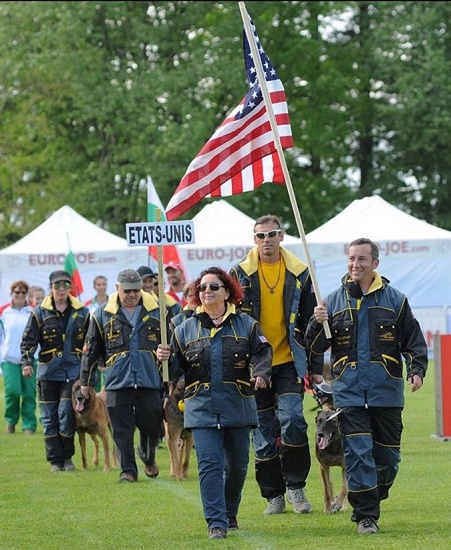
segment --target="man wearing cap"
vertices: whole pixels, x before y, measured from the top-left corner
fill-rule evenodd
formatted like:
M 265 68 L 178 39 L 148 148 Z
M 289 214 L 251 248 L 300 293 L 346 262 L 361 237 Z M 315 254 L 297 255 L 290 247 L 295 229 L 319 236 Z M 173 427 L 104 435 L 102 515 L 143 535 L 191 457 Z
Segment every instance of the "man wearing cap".
M 142 281 L 138 272 L 127 268 L 118 274 L 116 287 L 117 291 L 110 296 L 107 303 L 101 306 L 92 314 L 84 348 L 80 373 L 81 391 L 87 397 L 89 393 L 89 386 L 94 386 L 99 360 L 103 361 L 103 372 L 107 397 L 107 406 L 112 425 L 114 441 L 119 452 L 121 470 L 119 482 L 134 482 L 138 480 L 138 470 L 135 457 L 134 442 L 135 427 L 139 432 L 138 454 L 144 464 L 144 473 L 149 477 L 157 477 L 159 470 L 155 458 L 155 450 L 159 442 L 162 420 L 161 388 L 162 380 L 156 361 L 156 350 L 161 339 L 160 332 L 160 320 L 158 303 L 153 294 L 142 291 Z
M 181 265 L 175 262 L 170 262 L 165 268 L 169 288 L 166 290 L 167 294 L 171 296 L 184 307 L 186 304 L 186 300 L 183 294 L 183 290 L 185 282 L 183 269 Z
M 71 471 L 75 469 L 72 459 L 75 451 L 74 441 L 75 429 L 75 421 L 71 398 L 73 382 L 78 378 L 83 345 L 89 322 L 89 310 L 77 299 L 70 295 L 71 278 L 68 272 L 59 270 L 50 273 L 50 295 L 46 296 L 40 305 L 33 309 L 24 330 L 21 345 L 21 354 L 22 374 L 26 377 L 33 376 L 33 361 L 34 355 L 39 346 L 37 369 L 37 385 L 45 443 L 46 457 L 52 472 Z
M 158 274 L 153 272 L 151 268 L 146 266 L 140 266 L 137 270 L 142 280 L 142 288 L 144 291 L 152 294 L 157 301 L 159 297 L 159 293 Z M 182 306 L 180 302 L 175 299 L 172 295 L 165 293 L 166 308 L 168 313 L 168 321 L 182 311 Z

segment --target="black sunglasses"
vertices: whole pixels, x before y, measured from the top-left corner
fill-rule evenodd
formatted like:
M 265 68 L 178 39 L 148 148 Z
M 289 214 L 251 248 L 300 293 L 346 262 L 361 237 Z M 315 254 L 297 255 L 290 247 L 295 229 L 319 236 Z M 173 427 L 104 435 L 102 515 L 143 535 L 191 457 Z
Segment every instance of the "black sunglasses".
M 272 230 L 265 232 L 260 232 L 254 233 L 254 237 L 255 237 L 262 240 L 266 237 L 273 238 L 277 235 L 283 230 L 279 229 L 275 229 L 277 230 Z
M 215 292 L 219 290 L 219 288 L 226 288 L 225 286 L 219 283 L 211 283 L 207 284 L 201 284 L 197 286 L 198 293 L 199 292 L 204 292 L 208 289 L 206 288 L 210 288 L 211 291 Z
M 125 294 L 136 293 L 140 293 L 141 291 L 141 289 L 123 289 L 123 291 Z
M 27 293 L 27 292 L 23 290 L 18 290 L 20 291 L 13 291 L 13 294 L 17 295 L 22 294 L 26 295 Z

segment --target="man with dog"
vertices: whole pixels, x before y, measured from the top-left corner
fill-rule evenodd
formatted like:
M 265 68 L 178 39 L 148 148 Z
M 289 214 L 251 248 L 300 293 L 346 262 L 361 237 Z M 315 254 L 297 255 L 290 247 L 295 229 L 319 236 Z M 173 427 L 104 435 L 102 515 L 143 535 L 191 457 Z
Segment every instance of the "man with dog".
M 316 306 L 306 332 L 306 340 L 311 354 L 322 354 L 331 346 L 331 385 L 335 408 L 340 411 L 338 415 L 343 444 L 349 490 L 348 499 L 353 509 L 351 520 L 357 523 L 357 533 L 362 534 L 377 534 L 381 501 L 388 498 L 389 491 L 395 480 L 399 468 L 404 400 L 403 357 L 406 365 L 407 379 L 413 393 L 421 388 L 427 368 L 427 346 L 418 322 L 414 317 L 406 296 L 390 285 L 388 280 L 375 271 L 379 264 L 379 250 L 377 244 L 366 238 L 360 238 L 350 243 L 348 250 L 348 273 L 343 277 L 341 286 L 327 297 L 323 305 Z M 326 321 L 331 323 L 331 339 L 326 338 L 323 325 Z
M 258 321 L 265 336 L 272 345 L 274 353 L 270 386 L 256 393 L 259 427 L 253 431 L 256 477 L 262 497 L 269 502 L 263 514 L 280 514 L 285 512 L 285 493 L 296 513 L 308 513 L 313 509 L 305 494 L 306 481 L 311 467 L 311 461 L 307 431 L 308 426 L 303 413 L 304 379 L 307 375 L 311 382 L 319 383 L 323 381 L 323 357 L 314 357 L 316 364 L 309 364 L 304 347 L 304 333 L 316 303 L 308 267 L 293 254 L 280 246 L 284 236 L 278 216 L 264 215 L 256 220 L 254 226 L 254 247 L 242 261 L 231 269 L 230 273 L 241 285 L 245 295 L 239 308 Z
M 45 441 L 46 457 L 52 472 L 71 471 L 75 469 L 72 459 L 75 452 L 74 440 L 75 432 L 75 418 L 72 406 L 72 387 L 79 374 L 82 349 L 89 322 L 89 310 L 77 299 L 70 295 L 71 285 L 71 277 L 68 272 L 59 270 L 51 273 L 49 278 L 51 293 L 45 297 L 41 304 L 32 310 L 24 330 L 21 343 L 21 355 L 22 373 L 24 377 L 32 377 L 34 370 L 34 355 L 39 346 L 36 376 L 42 423 Z
M 131 269 L 125 269 L 118 274 L 115 294 L 110 295 L 107 303 L 99 307 L 92 315 L 84 347 L 80 374 L 81 390 L 84 397 L 89 397 L 89 386 L 94 386 L 98 364 L 101 359 L 105 385 L 107 407 L 111 422 L 114 441 L 118 450 L 121 470 L 119 482 L 136 482 L 138 478 L 138 470 L 135 457 L 134 442 L 135 427 L 139 433 L 138 454 L 144 464 L 144 474 L 151 478 L 158 477 L 159 469 L 155 459 L 155 452 L 161 433 L 162 420 L 161 389 L 162 381 L 158 366 L 155 361 L 155 352 L 160 341 L 160 319 L 158 302 L 153 295 L 142 290 L 142 281 L 138 272 Z

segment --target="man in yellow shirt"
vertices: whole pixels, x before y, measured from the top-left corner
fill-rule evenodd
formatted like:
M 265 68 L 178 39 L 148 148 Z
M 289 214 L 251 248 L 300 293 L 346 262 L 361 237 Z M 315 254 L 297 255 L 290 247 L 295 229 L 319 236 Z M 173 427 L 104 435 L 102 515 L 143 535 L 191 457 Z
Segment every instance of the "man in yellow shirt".
M 316 303 L 308 267 L 292 253 L 280 246 L 284 236 L 279 219 L 273 215 L 266 215 L 257 219 L 254 226 L 254 247 L 242 261 L 233 267 L 229 272 L 241 283 L 245 296 L 239 308 L 259 321 L 262 331 L 274 350 L 271 379 L 271 386 L 256 393 L 259 427 L 253 431 L 256 477 L 262 495 L 269 503 L 263 514 L 279 514 L 285 512 L 285 492 L 296 513 L 308 513 L 313 509 L 305 494 L 305 486 L 311 463 L 306 421 L 303 412 L 304 377 L 309 376 L 311 382 L 319 383 L 323 381 L 323 358 L 318 356 L 316 365 L 309 364 L 304 345 L 305 330 Z

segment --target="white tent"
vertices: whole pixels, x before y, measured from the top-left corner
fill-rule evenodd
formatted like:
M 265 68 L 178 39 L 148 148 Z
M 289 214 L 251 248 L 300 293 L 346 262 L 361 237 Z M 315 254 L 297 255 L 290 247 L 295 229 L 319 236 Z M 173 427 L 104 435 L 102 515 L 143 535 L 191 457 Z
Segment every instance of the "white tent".
M 451 305 L 451 232 L 434 226 L 403 212 L 387 202 L 379 196 L 373 196 L 354 201 L 339 214 L 306 236 L 322 297 L 324 297 L 339 285 L 341 277 L 347 272 L 347 246 L 354 239 L 365 237 L 376 241 L 380 248 L 380 263 L 378 271 L 389 279 L 392 285 L 406 294 L 412 307 L 419 308 L 423 307 L 428 308 Z
M 14 244 L 0 250 L 0 305 L 10 300 L 9 289 L 11 283 L 19 279 L 24 279 L 31 285 L 40 285 L 47 291 L 49 285 L 48 277 L 51 272 L 63 267 L 65 256 L 70 250 L 74 253 L 84 286 L 84 293 L 80 296 L 83 301 L 95 294 L 91 283 L 96 275 L 105 275 L 108 280 L 108 292 L 114 292 L 117 273 L 126 268 L 137 268 L 148 263 L 148 247 L 128 247 L 126 240 L 110 233 L 84 218 L 68 205 L 59 209 L 38 227 Z
M 248 251 L 255 246 L 253 239 L 253 228 L 256 221 L 231 205 L 225 200 L 221 199 L 208 204 L 193 218 L 195 243 L 188 245 L 180 245 L 180 250 L 187 268 L 191 277 L 196 278 L 202 270 L 212 266 L 217 266 L 226 270 L 244 258 Z M 304 256 L 302 243 L 301 239 L 285 234 L 282 245 L 299 256 Z

